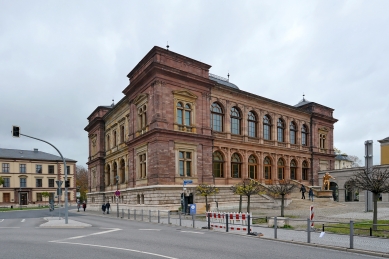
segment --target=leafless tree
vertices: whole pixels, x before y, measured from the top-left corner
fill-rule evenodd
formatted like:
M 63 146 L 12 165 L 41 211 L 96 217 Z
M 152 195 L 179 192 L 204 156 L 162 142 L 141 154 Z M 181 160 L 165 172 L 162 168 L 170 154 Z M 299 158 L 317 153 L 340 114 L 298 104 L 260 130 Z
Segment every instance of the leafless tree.
M 250 212 L 250 199 L 251 195 L 256 194 L 260 194 L 261 190 L 261 186 L 260 183 L 252 179 L 244 179 L 244 181 L 233 186 L 231 188 L 234 194 L 240 195 L 240 201 L 239 212 L 241 212 L 241 198 L 243 195 L 247 196 L 247 212 Z
M 88 190 L 88 171 L 85 167 L 78 165 L 77 164 L 76 171 L 76 186 L 80 188 L 79 189 L 81 201 L 85 201 L 87 197 L 86 198 L 86 194 Z
M 352 155 L 348 156 L 348 157 L 352 162 L 351 167 L 360 167 L 362 165 L 362 161 L 361 160 L 358 156 Z
M 289 180 L 281 180 L 276 183 L 272 185 L 267 185 L 266 187 L 262 187 L 264 191 L 268 193 L 274 197 L 279 196 L 277 195 L 281 196 L 281 217 L 284 217 L 284 204 L 285 196 L 291 193 L 291 192 L 298 186 Z
M 389 173 L 388 169 L 385 169 L 377 167 L 372 167 L 368 169 L 363 169 L 356 172 L 350 179 L 347 183 L 347 188 L 351 188 L 355 187 L 361 190 L 366 190 L 372 192 L 373 196 L 373 229 L 376 230 L 377 228 L 377 202 L 381 193 L 389 193 Z
M 196 187 L 196 193 L 204 197 L 205 197 L 206 205 L 206 211 L 209 211 L 210 209 L 210 205 L 209 207 L 208 201 L 207 199 L 209 195 L 211 195 L 215 194 L 219 192 L 219 189 L 216 187 L 212 185 L 201 184 Z

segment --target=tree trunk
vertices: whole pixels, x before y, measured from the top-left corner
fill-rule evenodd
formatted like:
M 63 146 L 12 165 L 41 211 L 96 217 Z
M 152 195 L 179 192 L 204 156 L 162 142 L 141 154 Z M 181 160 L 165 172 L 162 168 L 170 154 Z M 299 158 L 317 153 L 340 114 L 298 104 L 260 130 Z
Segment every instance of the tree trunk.
M 281 217 L 284 217 L 284 196 L 286 195 L 281 195 Z
M 379 196 L 379 194 L 377 193 L 373 193 L 373 230 L 377 230 L 377 203 Z
M 247 212 L 250 213 L 250 195 L 248 195 L 247 198 L 248 198 L 247 203 Z
M 206 212 L 208 212 L 210 208 L 208 207 L 207 196 L 205 196 L 206 206 Z
M 241 213 L 242 209 L 242 195 L 240 195 L 239 206 L 239 213 Z

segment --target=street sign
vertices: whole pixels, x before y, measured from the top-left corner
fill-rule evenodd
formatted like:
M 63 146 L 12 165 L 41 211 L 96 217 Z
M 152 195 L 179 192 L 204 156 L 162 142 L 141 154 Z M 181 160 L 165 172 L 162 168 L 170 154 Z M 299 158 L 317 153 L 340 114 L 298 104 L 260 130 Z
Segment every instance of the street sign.
M 58 187 L 62 187 L 61 186 L 63 182 L 64 181 L 57 180 L 55 181 Z
M 188 184 L 192 184 L 194 182 L 191 180 L 184 180 L 184 185 Z
M 118 189 L 115 193 L 116 196 L 120 196 L 120 191 Z
M 80 193 L 81 192 L 76 192 L 76 197 L 80 198 L 79 197 L 81 196 Z

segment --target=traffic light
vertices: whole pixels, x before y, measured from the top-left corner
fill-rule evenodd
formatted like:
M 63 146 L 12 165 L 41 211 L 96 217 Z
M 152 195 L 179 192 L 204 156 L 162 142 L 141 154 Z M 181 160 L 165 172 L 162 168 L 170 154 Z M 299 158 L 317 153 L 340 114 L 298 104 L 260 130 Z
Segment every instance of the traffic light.
M 65 188 L 68 187 L 69 189 L 70 185 L 70 181 L 68 180 L 67 180 L 65 182 Z
M 19 126 L 13 126 L 13 128 L 12 133 L 13 137 L 20 137 L 20 130 Z

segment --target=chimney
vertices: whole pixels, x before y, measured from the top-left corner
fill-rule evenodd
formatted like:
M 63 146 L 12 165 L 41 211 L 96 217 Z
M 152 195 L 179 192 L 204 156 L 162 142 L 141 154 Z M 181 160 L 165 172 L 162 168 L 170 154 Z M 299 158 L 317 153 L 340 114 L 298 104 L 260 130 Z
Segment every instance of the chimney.
M 36 148 L 34 148 L 34 152 L 38 152 L 38 149 Z

